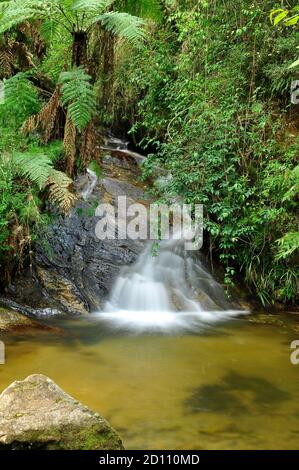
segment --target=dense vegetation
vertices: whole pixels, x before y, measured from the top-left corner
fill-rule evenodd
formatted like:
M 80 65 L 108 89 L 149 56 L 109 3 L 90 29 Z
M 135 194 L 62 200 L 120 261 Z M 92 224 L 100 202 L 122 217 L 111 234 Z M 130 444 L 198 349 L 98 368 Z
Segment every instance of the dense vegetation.
M 225 269 L 225 283 L 229 286 L 238 281 L 243 281 L 264 304 L 295 302 L 298 294 L 298 254 L 299 238 L 296 211 L 298 199 L 298 105 L 291 104 L 291 82 L 297 78 L 296 65 L 298 39 L 295 3 L 289 2 L 288 11 L 273 1 L 241 0 L 230 1 L 168 0 L 117 1 L 101 0 L 12 0 L 0 3 L 0 78 L 5 78 L 5 101 L 0 107 L 1 156 L 0 177 L 0 254 L 3 272 L 11 275 L 12 257 L 21 268 L 24 252 L 31 254 L 36 230 L 46 220 L 49 203 L 66 213 L 74 202 L 70 182 L 74 175 L 85 170 L 93 158 L 98 129 L 112 128 L 117 132 L 128 132 L 135 143 L 150 153 L 145 169 L 145 176 L 162 163 L 172 176 L 164 188 L 162 196 L 181 194 L 187 202 L 205 204 L 206 249 L 212 259 L 219 260 Z

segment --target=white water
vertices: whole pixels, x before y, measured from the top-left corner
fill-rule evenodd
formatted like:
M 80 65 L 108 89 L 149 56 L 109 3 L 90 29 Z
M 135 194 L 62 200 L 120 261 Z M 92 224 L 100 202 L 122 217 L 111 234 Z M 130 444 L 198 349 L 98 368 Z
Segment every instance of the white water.
M 137 331 L 145 330 L 170 332 L 174 330 L 194 330 L 247 313 L 243 310 L 233 307 L 227 302 L 222 287 L 218 284 L 193 252 L 184 251 L 184 242 L 175 240 L 161 242 L 157 256 L 153 256 L 151 245 L 141 254 L 136 264 L 123 270 L 116 282 L 109 300 L 106 304 L 103 312 L 97 312 L 96 317 L 118 328 Z
M 83 189 L 81 194 L 83 199 L 87 201 L 93 192 L 98 180 L 96 173 L 89 169 L 87 169 L 88 181 L 85 188 Z

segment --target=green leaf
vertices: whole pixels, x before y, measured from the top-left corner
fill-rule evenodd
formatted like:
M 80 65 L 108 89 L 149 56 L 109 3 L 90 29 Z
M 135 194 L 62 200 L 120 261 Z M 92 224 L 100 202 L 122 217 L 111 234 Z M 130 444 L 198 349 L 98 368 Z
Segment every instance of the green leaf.
M 286 10 L 284 11 L 283 11 L 276 16 L 275 17 L 273 23 L 274 26 L 281 22 L 282 20 L 288 16 L 288 11 Z
M 298 59 L 292 63 L 288 68 L 289 69 L 291 69 L 299 65 L 299 59 Z

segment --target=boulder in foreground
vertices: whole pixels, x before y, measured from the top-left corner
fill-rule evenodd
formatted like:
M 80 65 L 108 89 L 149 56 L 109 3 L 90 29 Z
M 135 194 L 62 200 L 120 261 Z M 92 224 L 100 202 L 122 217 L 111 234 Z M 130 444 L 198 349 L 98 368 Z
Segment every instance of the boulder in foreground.
M 13 382 L 0 396 L 0 450 L 33 450 L 37 449 L 46 450 L 115 450 L 124 449 L 119 436 L 111 427 L 107 421 L 98 414 L 93 412 L 67 394 L 50 379 L 43 375 L 36 374 L 30 376 L 23 381 Z

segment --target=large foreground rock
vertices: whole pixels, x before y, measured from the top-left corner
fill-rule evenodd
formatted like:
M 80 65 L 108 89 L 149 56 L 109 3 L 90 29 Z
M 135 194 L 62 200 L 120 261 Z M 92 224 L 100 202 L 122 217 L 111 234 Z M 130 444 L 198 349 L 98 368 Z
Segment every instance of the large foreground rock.
M 13 382 L 0 396 L 0 450 L 10 450 L 33 449 L 52 450 L 56 449 L 67 450 L 116 450 L 123 449 L 121 439 L 105 420 L 98 414 L 93 412 L 69 396 L 50 379 L 42 375 L 32 375 L 23 381 Z

